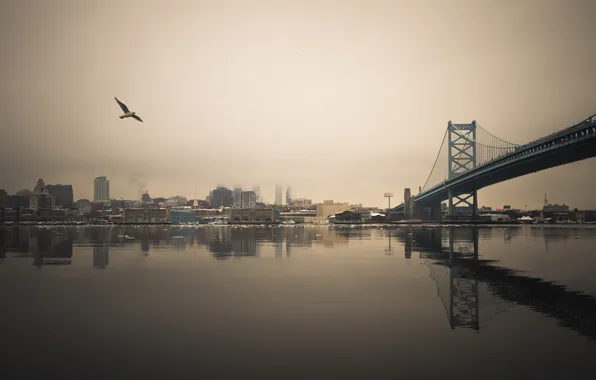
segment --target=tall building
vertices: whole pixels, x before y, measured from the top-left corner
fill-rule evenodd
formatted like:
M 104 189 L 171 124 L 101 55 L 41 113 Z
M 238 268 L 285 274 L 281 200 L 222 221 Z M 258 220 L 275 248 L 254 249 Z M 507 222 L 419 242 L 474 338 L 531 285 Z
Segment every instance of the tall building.
M 275 185 L 275 200 L 274 204 L 279 205 L 280 205 L 283 203 L 282 194 L 282 186 L 280 185 Z
M 52 185 L 50 184 L 45 187 L 47 191 L 54 199 L 54 205 L 69 209 L 73 207 L 74 198 L 73 189 L 72 185 L 60 185 L 62 184 Z
M 152 201 L 150 196 L 147 190 L 143 195 L 142 193 L 141 201 L 144 203 L 150 203 Z
M 218 186 L 217 188 L 212 191 L 211 197 L 210 201 L 211 207 L 215 208 L 224 207 L 231 207 L 233 204 L 233 200 L 232 191 L 227 188 L 222 186 Z
M 252 187 L 252 191 L 255 192 L 256 196 L 256 201 L 258 202 L 262 202 L 260 190 L 260 186 L 258 185 L 253 185 Z
M 101 176 L 94 179 L 94 201 L 97 202 L 107 201 L 110 199 L 109 188 L 109 180 L 105 176 Z
M 291 187 L 288 186 L 287 190 L 286 191 L 286 203 L 288 206 L 292 205 L 292 194 Z
M 47 190 L 44 182 L 42 178 L 38 179 L 38 180 L 33 192 L 30 197 L 29 207 L 35 209 L 48 209 L 53 208 L 53 202 L 54 200 L 50 193 Z
M 241 203 L 240 207 L 243 208 L 255 208 L 256 206 L 256 193 L 253 191 L 243 191 L 241 197 Z
M 243 190 L 241 186 L 240 185 L 236 185 L 232 193 L 233 201 L 233 207 L 236 208 L 241 208 L 242 206 L 242 196 Z

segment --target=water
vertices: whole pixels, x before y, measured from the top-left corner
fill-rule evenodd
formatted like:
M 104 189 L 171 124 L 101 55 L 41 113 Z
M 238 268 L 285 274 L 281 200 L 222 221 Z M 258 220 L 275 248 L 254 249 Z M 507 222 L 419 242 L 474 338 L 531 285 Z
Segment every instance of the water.
M 0 234 L 0 373 L 3 379 L 26 379 L 46 376 L 67 379 L 120 378 L 228 378 L 241 375 L 248 378 L 461 378 L 552 378 L 569 379 L 594 372 L 596 351 L 596 227 L 519 226 L 507 228 L 414 228 L 293 226 L 275 228 L 214 226 L 194 228 L 168 228 L 160 227 L 127 228 L 91 227 L 68 228 L 4 229 Z

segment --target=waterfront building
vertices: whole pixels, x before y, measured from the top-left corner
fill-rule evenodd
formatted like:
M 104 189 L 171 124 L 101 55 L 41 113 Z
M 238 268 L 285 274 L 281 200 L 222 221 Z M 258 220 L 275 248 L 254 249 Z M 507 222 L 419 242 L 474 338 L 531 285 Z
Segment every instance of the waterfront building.
M 349 203 L 334 203 L 333 200 L 324 200 L 324 202 L 316 205 L 316 216 L 320 218 L 326 218 L 330 216 L 330 215 L 334 215 L 340 212 L 347 211 L 349 207 Z

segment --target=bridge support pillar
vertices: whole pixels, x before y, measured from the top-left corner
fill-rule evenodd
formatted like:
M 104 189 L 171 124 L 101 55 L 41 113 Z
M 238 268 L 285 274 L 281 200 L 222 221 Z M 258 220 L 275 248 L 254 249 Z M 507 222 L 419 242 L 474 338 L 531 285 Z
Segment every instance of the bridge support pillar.
M 433 222 L 440 222 L 442 219 L 442 202 L 438 202 L 432 205 L 431 210 L 430 220 Z
M 415 212 L 414 213 L 414 218 L 421 220 L 425 222 L 440 222 L 442 219 L 442 205 L 440 201 L 439 202 L 435 202 L 429 205 L 420 205 L 415 202 L 414 208 Z
M 404 219 L 408 220 L 409 219 L 413 219 L 415 216 L 415 204 L 414 199 L 411 195 L 411 191 L 408 187 L 404 191 Z
M 450 190 L 448 192 L 448 200 L 449 204 L 448 211 L 448 216 L 451 217 L 456 216 L 456 207 L 460 205 L 469 208 L 471 216 L 476 217 L 478 216 L 477 190 L 467 193 L 463 193 L 457 194 Z

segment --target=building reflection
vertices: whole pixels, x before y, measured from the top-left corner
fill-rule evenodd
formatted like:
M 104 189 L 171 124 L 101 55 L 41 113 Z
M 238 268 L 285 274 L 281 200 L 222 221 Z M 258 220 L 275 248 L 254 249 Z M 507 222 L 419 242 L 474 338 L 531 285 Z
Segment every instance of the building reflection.
M 29 242 L 29 252 L 33 259 L 33 265 L 40 267 L 46 265 L 67 265 L 71 264 L 73 252 L 73 246 L 72 231 L 68 229 L 61 230 L 43 229 L 36 230 L 31 230 Z
M 102 245 L 98 246 L 93 246 L 93 267 L 97 269 L 103 269 L 107 267 L 109 262 L 109 245 Z
M 0 260 L 2 260 L 6 258 L 6 254 L 7 246 L 8 245 L 6 241 L 6 232 L 4 228 L 0 227 Z
M 596 341 L 596 298 L 570 290 L 565 286 L 538 278 L 523 275 L 507 268 L 498 266 L 498 262 L 479 258 L 479 241 L 495 231 L 475 227 L 456 227 L 437 229 L 411 229 L 412 240 L 407 233 L 401 234 L 405 252 L 416 252 L 428 267 L 432 278 L 436 282 L 439 297 L 445 306 L 451 328 L 470 328 L 478 330 L 494 317 L 515 305 L 522 305 L 557 320 L 560 325 L 571 329 Z M 555 236 L 559 240 L 564 234 L 568 238 L 578 232 L 568 229 L 545 235 L 545 241 Z M 522 236 L 517 228 L 503 230 L 504 236 Z

